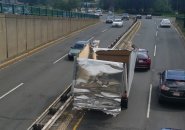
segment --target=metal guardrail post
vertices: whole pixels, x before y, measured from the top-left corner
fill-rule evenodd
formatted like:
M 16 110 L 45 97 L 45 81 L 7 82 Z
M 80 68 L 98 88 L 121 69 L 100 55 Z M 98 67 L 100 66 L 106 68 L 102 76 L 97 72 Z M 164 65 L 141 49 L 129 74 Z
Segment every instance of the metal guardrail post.
M 57 17 L 59 17 L 59 10 L 57 10 L 56 13 L 57 13 Z
M 31 16 L 33 13 L 33 7 L 31 5 L 30 10 Z
M 15 6 L 16 5 L 12 4 L 12 13 L 15 14 Z
M 0 13 L 2 13 L 3 12 L 2 3 L 0 3 Z
M 41 8 L 39 8 L 39 16 L 41 16 Z
M 48 16 L 48 9 L 46 9 L 46 16 Z
M 22 14 L 26 15 L 25 14 L 25 6 L 22 6 Z
M 52 8 L 51 12 L 51 16 L 54 16 L 54 12 Z

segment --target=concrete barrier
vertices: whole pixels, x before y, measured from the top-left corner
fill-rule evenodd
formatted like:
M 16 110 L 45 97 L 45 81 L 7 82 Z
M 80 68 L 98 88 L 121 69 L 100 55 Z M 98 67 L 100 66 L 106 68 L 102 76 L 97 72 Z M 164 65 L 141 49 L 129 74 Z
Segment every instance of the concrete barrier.
M 27 44 L 26 46 L 27 42 L 26 27 L 26 21 L 24 16 L 23 18 L 19 16 L 17 18 L 17 40 L 18 44 L 17 42 L 18 46 L 18 54 L 20 54 L 24 52 L 25 52 L 27 47 L 26 48 Z
M 6 34 L 7 32 L 6 39 L 7 37 L 7 41 L 6 45 L 7 43 L 8 54 L 8 58 L 12 57 L 18 54 L 18 50 L 17 37 L 17 23 L 16 16 L 14 15 L 7 15 L 5 16 L 6 20 L 6 32 L 7 30 Z
M 34 32 L 35 34 L 34 28 L 35 30 L 34 25 L 34 16 L 28 16 L 24 19 L 26 19 L 26 32 L 27 36 L 26 34 L 27 40 L 27 48 L 25 49 L 29 50 L 33 49 L 35 46 L 35 36 Z
M 35 43 L 34 46 L 35 47 L 39 46 L 42 42 L 41 43 L 42 39 L 41 26 L 41 21 L 40 17 L 35 17 L 34 22 L 34 38 L 35 36 L 34 43 Z
M 7 52 L 8 54 L 7 49 L 6 32 L 6 25 L 5 16 L 0 14 L 0 63 L 3 61 L 7 59 Z
M 97 22 L 97 20 L 93 19 L 68 18 L 43 16 L 28 16 L 22 15 L 4 14 L 0 14 L 0 64 L 7 60 L 26 52 L 31 50 L 39 46 L 60 38 L 80 29 L 84 28 L 84 27 L 93 23 Z
M 48 33 L 47 35 L 48 29 L 48 24 L 47 26 L 48 17 L 43 17 L 41 20 L 41 44 L 47 43 L 48 39 Z

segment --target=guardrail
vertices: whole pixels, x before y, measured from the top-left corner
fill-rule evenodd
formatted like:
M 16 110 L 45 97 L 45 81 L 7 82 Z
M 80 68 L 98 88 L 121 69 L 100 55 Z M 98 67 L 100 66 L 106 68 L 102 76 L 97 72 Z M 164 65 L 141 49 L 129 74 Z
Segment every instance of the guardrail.
M 69 85 L 65 91 L 48 107 L 37 119 L 36 121 L 32 123 L 32 125 L 26 130 L 46 130 L 50 128 L 53 124 L 60 116 L 63 112 L 68 106 L 71 102 L 72 100 L 72 96 L 70 95 L 71 89 L 71 85 Z
M 122 43 L 123 40 L 126 36 L 126 34 L 127 36 L 134 27 L 137 21 L 137 19 L 134 19 L 134 20 L 131 26 L 122 34 L 111 44 L 110 45 L 108 48 L 116 49 L 117 46 L 121 43 Z
M 177 21 L 181 26 L 181 27 L 185 28 L 185 17 L 178 17 L 177 15 L 176 19 Z
M 100 18 L 97 16 L 92 14 L 82 13 L 68 11 L 53 9 L 49 9 L 45 7 L 41 7 L 31 6 L 19 4 L 14 4 L 0 3 L 0 13 L 10 14 L 23 15 L 29 15 L 46 16 L 52 16 L 59 17 L 76 18 Z
M 71 92 L 72 86 L 72 84 L 67 87 L 67 88 L 52 104 L 40 115 L 36 121 L 32 123 L 32 125 L 26 130 L 49 130 L 51 127 L 55 122 L 62 114 L 68 106 L 69 106 L 73 99 Z M 128 35 L 137 23 L 137 20 L 134 20 L 133 24 L 121 35 L 118 37 L 116 41 L 109 46 L 109 48 L 111 48 L 115 49 L 118 45 L 122 43 L 123 39 Z

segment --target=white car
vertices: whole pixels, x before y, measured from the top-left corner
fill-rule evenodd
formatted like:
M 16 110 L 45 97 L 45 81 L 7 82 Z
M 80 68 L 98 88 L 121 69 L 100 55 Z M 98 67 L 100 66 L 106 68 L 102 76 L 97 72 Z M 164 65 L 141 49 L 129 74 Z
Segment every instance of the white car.
M 160 23 L 160 27 L 171 27 L 171 23 L 169 19 L 162 19 Z
M 123 27 L 123 20 L 119 19 L 114 19 L 113 24 L 112 22 L 112 27 Z

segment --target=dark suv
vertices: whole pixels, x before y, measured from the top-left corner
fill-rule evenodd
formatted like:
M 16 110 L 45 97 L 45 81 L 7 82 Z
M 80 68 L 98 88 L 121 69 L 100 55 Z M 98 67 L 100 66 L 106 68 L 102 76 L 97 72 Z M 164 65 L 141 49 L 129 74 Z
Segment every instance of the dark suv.
M 164 101 L 176 102 L 185 103 L 185 70 L 165 70 L 164 72 L 160 73 L 160 77 L 159 92 L 159 103 L 162 103 Z

